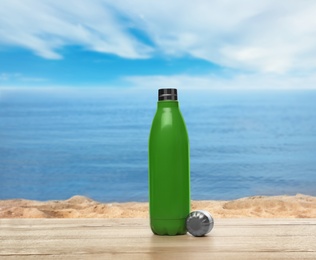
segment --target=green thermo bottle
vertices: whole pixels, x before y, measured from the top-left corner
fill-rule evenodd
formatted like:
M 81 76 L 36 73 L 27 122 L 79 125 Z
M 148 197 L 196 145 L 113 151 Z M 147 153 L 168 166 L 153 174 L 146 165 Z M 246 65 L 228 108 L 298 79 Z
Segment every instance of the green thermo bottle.
M 152 123 L 149 140 L 149 193 L 150 215 L 150 223 L 153 233 L 160 235 L 177 235 L 186 234 L 186 228 L 185 221 L 190 212 L 190 171 L 189 148 L 189 143 L 187 131 L 185 123 L 179 108 L 176 89 L 159 89 L 158 96 L 157 110 Z

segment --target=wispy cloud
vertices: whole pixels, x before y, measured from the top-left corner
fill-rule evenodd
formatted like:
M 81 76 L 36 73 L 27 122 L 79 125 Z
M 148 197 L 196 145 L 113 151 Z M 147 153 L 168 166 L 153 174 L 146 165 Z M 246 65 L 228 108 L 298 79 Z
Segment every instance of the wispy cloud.
M 202 76 L 182 75 L 178 75 L 168 76 L 164 75 L 148 76 L 133 76 L 124 78 L 125 82 L 133 87 L 146 89 L 151 88 L 155 89 L 162 88 L 169 88 L 171 87 L 181 89 L 191 89 L 214 90 L 264 90 L 280 90 L 303 89 L 316 89 L 316 75 L 303 76 L 295 75 L 282 75 L 254 73 L 256 74 L 237 74 L 231 77 L 227 78 L 220 77 L 212 74 Z
M 79 0 L 69 0 L 65 1 L 49 0 L 42 1 L 34 0 L 2 0 L 0 4 L 0 46 L 17 46 L 32 50 L 36 54 L 48 59 L 62 59 L 63 47 L 70 45 L 80 46 L 90 50 L 118 55 L 125 58 L 148 58 L 158 55 L 176 57 L 188 55 L 215 63 L 224 67 L 234 68 L 254 73 L 256 77 L 261 73 L 261 78 L 275 81 L 274 76 L 266 76 L 272 74 L 287 75 L 295 81 L 302 78 L 296 75 L 294 80 L 291 73 L 304 74 L 310 81 L 316 66 L 316 1 L 280 1 L 264 0 L 260 1 L 242 0 L 238 1 L 204 0 L 189 1 L 175 0 L 148 1 L 144 0 L 95 0 L 91 1 Z M 181 76 L 175 76 L 167 79 L 180 82 Z M 214 83 L 214 78 L 207 76 L 205 80 Z M 206 84 L 203 77 L 198 79 L 201 85 Z M 242 82 L 243 75 L 238 75 L 237 82 Z M 157 76 L 156 79 L 164 80 L 164 77 Z M 129 78 L 134 81 L 142 78 L 135 78 Z
M 23 1 L 15 0 L 5 0 L 0 2 L 0 22 L 1 26 L 0 35 L 0 44 L 10 46 L 20 46 L 31 50 L 38 55 L 48 59 L 62 59 L 61 48 L 68 45 L 78 45 L 88 49 L 100 52 L 111 53 L 124 57 L 131 58 L 142 58 L 147 57 L 151 48 L 139 42 L 128 34 L 125 27 L 119 19 L 117 19 L 105 1 L 93 0 L 95 1 L 73 0 L 62 1 L 48 0 L 43 1 L 33 0 L 27 0 Z
M 316 1 L 273 1 L 269 0 L 259 1 L 242 0 L 238 1 L 223 1 L 219 0 L 211 1 L 206 0 L 188 1 L 177 0 L 173 1 L 155 1 L 135 0 L 128 4 L 124 1 L 114 1 L 118 9 L 133 19 L 138 26 L 147 32 L 156 44 L 158 49 L 169 55 L 180 55 L 187 54 L 214 62 L 225 66 L 256 71 L 282 73 L 293 70 L 316 69 Z
M 2 85 L 4 83 L 11 83 L 22 82 L 26 83 L 27 82 L 32 83 L 39 82 L 43 82 L 47 81 L 47 79 L 38 77 L 34 77 L 25 75 L 21 73 L 0 73 L 0 85 Z

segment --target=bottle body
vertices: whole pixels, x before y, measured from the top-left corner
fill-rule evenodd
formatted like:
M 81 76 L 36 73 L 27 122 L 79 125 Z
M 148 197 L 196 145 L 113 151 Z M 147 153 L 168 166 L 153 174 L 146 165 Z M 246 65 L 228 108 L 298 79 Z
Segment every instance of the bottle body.
M 151 128 L 149 140 L 149 190 L 150 220 L 151 228 L 154 233 L 160 235 L 177 235 L 186 233 L 185 221 L 190 211 L 190 172 L 189 149 L 189 141 L 185 123 L 180 111 L 178 101 L 173 100 L 158 101 L 157 110 Z

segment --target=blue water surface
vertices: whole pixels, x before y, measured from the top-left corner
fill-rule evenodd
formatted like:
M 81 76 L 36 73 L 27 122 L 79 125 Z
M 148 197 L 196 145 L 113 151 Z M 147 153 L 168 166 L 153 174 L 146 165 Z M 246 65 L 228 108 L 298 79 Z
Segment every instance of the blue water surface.
M 106 93 L 86 94 L 78 90 L 73 92 L 11 91 L 2 92 L 0 98 L 0 199 L 19 198 L 42 200 L 66 199 L 77 194 L 84 195 L 103 202 L 118 201 L 148 201 L 147 144 L 151 124 L 156 108 L 156 89 L 143 95 L 129 91 L 117 91 L 110 94 Z M 181 110 L 186 122 L 190 138 L 191 154 L 191 197 L 196 200 L 217 199 L 226 200 L 255 195 L 304 194 L 316 195 L 316 91 L 255 91 L 223 92 L 184 91 L 179 93 Z

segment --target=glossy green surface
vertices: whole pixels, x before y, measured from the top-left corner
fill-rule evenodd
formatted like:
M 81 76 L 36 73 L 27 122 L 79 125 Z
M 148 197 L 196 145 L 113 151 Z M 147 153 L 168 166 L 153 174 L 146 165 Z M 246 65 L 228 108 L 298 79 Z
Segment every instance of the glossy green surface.
M 184 120 L 179 109 L 179 105 L 177 101 L 159 101 L 157 107 L 157 111 L 153 121 L 149 139 L 149 194 L 150 212 L 151 228 L 154 233 L 160 235 L 174 235 L 186 233 L 185 220 L 190 212 L 190 172 L 189 149 L 189 143 L 188 136 Z

